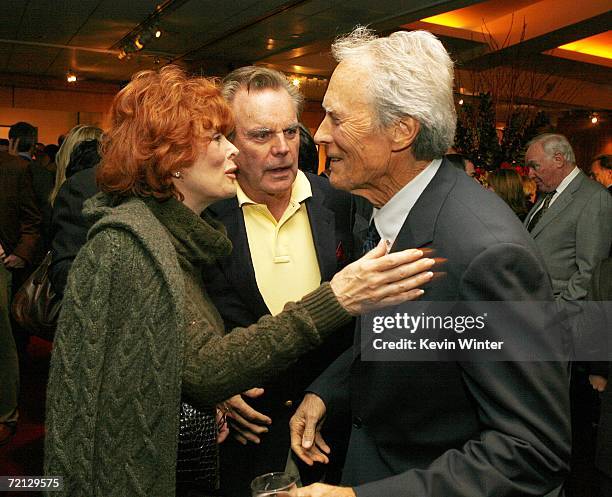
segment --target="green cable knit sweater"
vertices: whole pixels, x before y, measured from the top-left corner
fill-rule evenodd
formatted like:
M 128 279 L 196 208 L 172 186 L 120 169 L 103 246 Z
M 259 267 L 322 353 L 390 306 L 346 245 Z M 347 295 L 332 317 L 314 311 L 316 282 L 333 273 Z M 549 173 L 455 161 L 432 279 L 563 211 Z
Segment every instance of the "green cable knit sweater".
M 279 316 L 261 318 L 257 324 L 224 334 L 220 317 L 206 294 L 199 267 L 232 250 L 221 226 L 210 219 L 203 220 L 174 199 L 161 203 L 133 198 L 115 205 L 110 197 L 101 193 L 86 203 L 85 214 L 97 221 L 89 233 L 89 240 L 76 257 L 68 280 L 54 345 L 47 396 L 47 432 L 45 452 L 45 474 L 64 476 L 64 492 L 49 494 L 79 497 L 174 497 L 179 407 L 182 395 L 200 407 L 210 406 L 244 390 L 259 385 L 271 375 L 289 366 L 299 355 L 319 345 L 328 334 L 349 320 L 327 283 L 295 304 L 289 303 Z

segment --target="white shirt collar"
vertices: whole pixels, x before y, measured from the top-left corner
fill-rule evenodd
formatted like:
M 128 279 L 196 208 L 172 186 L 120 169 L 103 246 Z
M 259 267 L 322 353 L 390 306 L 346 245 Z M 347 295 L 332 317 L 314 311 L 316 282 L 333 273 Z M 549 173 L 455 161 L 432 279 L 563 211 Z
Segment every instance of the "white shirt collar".
M 388 246 L 392 246 L 408 215 L 425 189 L 431 181 L 437 172 L 442 162 L 442 159 L 435 159 L 421 172 L 401 189 L 384 205 L 379 209 L 374 208 L 372 216 L 374 220 L 376 227 L 382 239 L 388 241 Z
M 550 202 L 549 206 L 553 204 L 554 202 L 560 195 L 568 186 L 575 177 L 580 173 L 580 170 L 576 165 L 573 170 L 563 179 L 556 189 L 556 193 L 553 196 Z

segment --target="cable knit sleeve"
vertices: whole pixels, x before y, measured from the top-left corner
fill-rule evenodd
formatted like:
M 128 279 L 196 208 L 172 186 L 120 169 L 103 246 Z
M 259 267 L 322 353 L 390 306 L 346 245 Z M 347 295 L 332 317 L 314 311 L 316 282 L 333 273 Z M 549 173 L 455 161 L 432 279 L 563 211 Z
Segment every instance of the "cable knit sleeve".
M 318 346 L 333 331 L 350 321 L 351 317 L 339 304 L 327 282 L 307 295 L 299 303 L 288 303 L 278 316 L 264 316 L 256 323 L 246 328 L 236 328 L 224 336 L 214 329 L 213 320 L 191 320 L 187 323 L 183 377 L 183 392 L 193 402 L 201 406 L 214 404 L 250 388 L 259 386 L 270 378 L 280 375 L 304 353 Z M 204 295 L 205 303 L 203 307 L 213 306 L 208 297 Z
M 64 475 L 64 496 L 102 495 L 112 497 L 124 495 L 159 497 L 174 495 L 177 433 L 180 395 L 180 323 L 177 319 L 177 299 L 172 296 L 160 270 L 135 236 L 123 229 L 106 229 L 96 234 L 79 252 L 69 275 L 52 355 L 47 398 L 45 474 Z

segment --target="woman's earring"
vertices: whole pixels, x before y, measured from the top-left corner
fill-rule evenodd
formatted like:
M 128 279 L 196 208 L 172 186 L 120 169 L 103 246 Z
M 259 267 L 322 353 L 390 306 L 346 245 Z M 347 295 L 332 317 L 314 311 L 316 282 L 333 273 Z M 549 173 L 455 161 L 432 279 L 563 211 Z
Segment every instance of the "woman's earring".
M 180 171 L 177 171 L 173 173 L 173 177 L 174 176 L 177 178 L 181 178 L 181 174 Z

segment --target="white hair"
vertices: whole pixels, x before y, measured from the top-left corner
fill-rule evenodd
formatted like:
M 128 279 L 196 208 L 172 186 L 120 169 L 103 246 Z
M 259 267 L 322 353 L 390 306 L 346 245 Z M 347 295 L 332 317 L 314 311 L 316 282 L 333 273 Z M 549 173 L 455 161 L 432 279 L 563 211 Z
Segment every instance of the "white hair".
M 568 164 L 574 165 L 576 164 L 575 155 L 572 147 L 566 137 L 560 134 L 544 133 L 537 136 L 528 142 L 527 147 L 528 148 L 532 145 L 538 143 L 542 143 L 542 148 L 549 159 L 558 153 L 559 153 Z
M 365 83 L 371 92 L 379 123 L 383 128 L 405 116 L 411 116 L 420 123 L 420 131 L 414 143 L 413 154 L 417 160 L 429 160 L 443 156 L 454 141 L 456 122 L 456 114 L 452 92 L 454 73 L 452 60 L 440 41 L 427 31 L 396 32 L 387 37 L 377 38 L 370 29 L 358 26 L 353 32 L 336 40 L 332 46 L 332 54 L 337 61 L 350 60 L 367 66 L 370 70 L 371 78 Z

